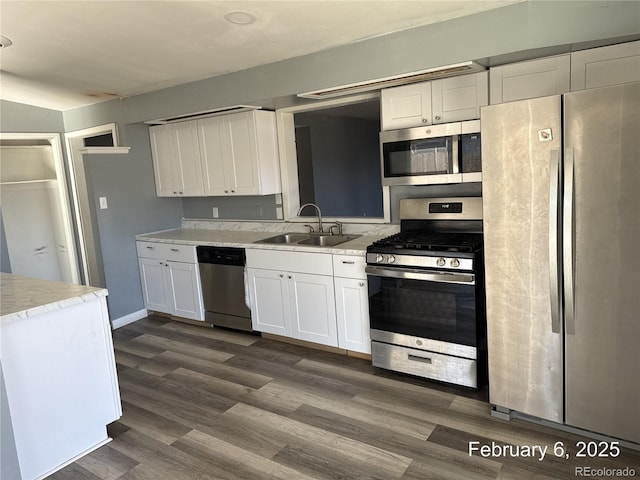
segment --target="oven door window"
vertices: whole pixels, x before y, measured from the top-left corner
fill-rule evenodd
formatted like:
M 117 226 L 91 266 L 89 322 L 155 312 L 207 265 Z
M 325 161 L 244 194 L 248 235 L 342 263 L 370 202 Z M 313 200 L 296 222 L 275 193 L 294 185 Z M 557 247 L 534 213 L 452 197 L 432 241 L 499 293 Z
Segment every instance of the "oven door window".
M 450 283 L 442 283 L 420 280 L 390 278 L 368 275 L 369 289 L 370 319 L 371 328 L 374 329 L 471 346 L 476 346 L 476 313 L 475 286 Z
M 441 137 L 441 138 L 401 141 L 383 143 L 384 177 L 398 177 L 419 175 L 444 174 L 452 173 L 452 137 Z

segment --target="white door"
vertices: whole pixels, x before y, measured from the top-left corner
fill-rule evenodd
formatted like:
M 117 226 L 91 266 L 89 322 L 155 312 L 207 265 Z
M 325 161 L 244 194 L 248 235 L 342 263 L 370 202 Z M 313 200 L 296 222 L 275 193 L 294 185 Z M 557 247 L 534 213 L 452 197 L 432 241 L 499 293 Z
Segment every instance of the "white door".
M 226 124 L 222 116 L 198 120 L 198 137 L 201 159 L 202 157 L 204 181 L 206 195 L 217 196 L 221 196 L 227 194 L 229 189 L 226 184 L 225 165 L 225 158 L 228 157 L 228 152 L 226 134 Z
M 488 104 L 488 72 L 479 72 L 479 73 L 436 80 L 432 82 L 432 105 L 433 123 L 445 123 L 476 119 L 480 119 L 480 107 Z
M 422 83 L 387 89 L 383 89 L 381 93 L 381 116 L 382 130 L 391 130 L 432 124 L 431 111 L 432 113 L 432 103 L 431 82 Z
M 169 125 L 154 126 L 150 128 L 150 136 L 155 178 L 156 190 L 158 196 L 174 196 L 179 195 L 181 184 L 174 157 L 173 135 L 173 131 Z
M 291 295 L 292 307 L 292 328 L 294 338 L 331 346 L 338 346 L 335 307 L 335 299 L 333 283 L 333 277 L 329 276 L 294 273 L 289 275 L 292 287 Z
M 195 320 L 204 321 L 204 312 L 200 286 L 198 265 L 189 263 L 177 262 L 167 262 L 169 266 L 167 270 L 171 310 L 174 315 Z
M 345 349 L 371 354 L 369 314 L 367 282 L 362 279 L 357 279 L 334 277 L 338 339 L 338 346 Z
M 228 180 L 231 194 L 240 195 L 259 194 L 258 156 L 257 149 L 256 130 L 254 120 L 254 112 L 243 112 L 237 114 L 229 115 L 226 119 L 228 123 L 230 158 Z
M 177 161 L 178 174 L 180 183 L 179 195 L 188 196 L 204 196 L 204 186 L 198 141 L 198 133 L 195 120 L 188 122 L 179 122 L 170 126 L 174 132 L 174 161 Z
M 170 307 L 166 278 L 166 268 L 165 264 L 162 260 L 145 258 L 138 258 L 139 266 L 142 283 L 144 303 L 146 308 L 149 310 L 166 313 L 171 313 L 171 305 Z
M 272 270 L 257 269 L 249 268 L 248 272 L 252 299 L 252 326 L 254 330 L 284 336 L 291 336 L 291 328 L 289 291 L 284 273 Z

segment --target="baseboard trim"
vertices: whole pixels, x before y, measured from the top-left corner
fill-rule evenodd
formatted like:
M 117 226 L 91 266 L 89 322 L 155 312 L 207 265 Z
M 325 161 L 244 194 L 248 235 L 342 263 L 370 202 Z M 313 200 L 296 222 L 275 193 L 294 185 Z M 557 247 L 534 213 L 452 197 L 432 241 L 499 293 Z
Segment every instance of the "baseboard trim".
M 140 310 L 114 320 L 113 319 L 111 323 L 113 329 L 117 329 L 134 322 L 142 319 L 148 316 L 148 311 L 145 309 Z

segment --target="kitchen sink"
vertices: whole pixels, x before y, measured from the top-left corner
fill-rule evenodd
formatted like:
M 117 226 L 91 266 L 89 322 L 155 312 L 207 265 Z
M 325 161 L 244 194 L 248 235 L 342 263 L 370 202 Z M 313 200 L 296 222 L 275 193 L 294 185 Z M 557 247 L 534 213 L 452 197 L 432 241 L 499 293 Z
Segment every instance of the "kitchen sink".
M 280 244 L 294 244 L 307 239 L 311 236 L 309 234 L 299 233 L 290 233 L 286 234 L 282 234 L 261 240 L 254 243 Z
M 313 246 L 322 246 L 329 247 L 338 245 L 359 237 L 359 235 L 342 235 L 293 233 L 286 234 L 282 234 L 254 242 L 254 243 L 273 244 L 293 244 Z
M 310 235 L 307 239 L 297 242 L 302 245 L 329 246 L 335 246 L 344 243 L 357 237 L 356 235 L 324 235 L 321 234 L 317 235 Z

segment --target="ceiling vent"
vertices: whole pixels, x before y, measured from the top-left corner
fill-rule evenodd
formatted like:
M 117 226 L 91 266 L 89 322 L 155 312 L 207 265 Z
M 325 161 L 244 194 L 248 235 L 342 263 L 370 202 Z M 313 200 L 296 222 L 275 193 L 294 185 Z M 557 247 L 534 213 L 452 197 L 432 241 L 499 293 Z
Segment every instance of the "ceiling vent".
M 391 87 L 415 83 L 485 70 L 485 68 L 475 62 L 470 61 L 461 63 L 402 74 L 369 81 L 361 82 L 298 94 L 298 97 L 317 99 L 323 99 L 354 94 Z
M 143 123 L 154 125 L 158 125 L 198 119 L 239 112 L 261 109 L 263 107 L 248 105 L 235 105 L 233 106 L 224 107 L 198 112 L 153 120 L 146 121 Z

